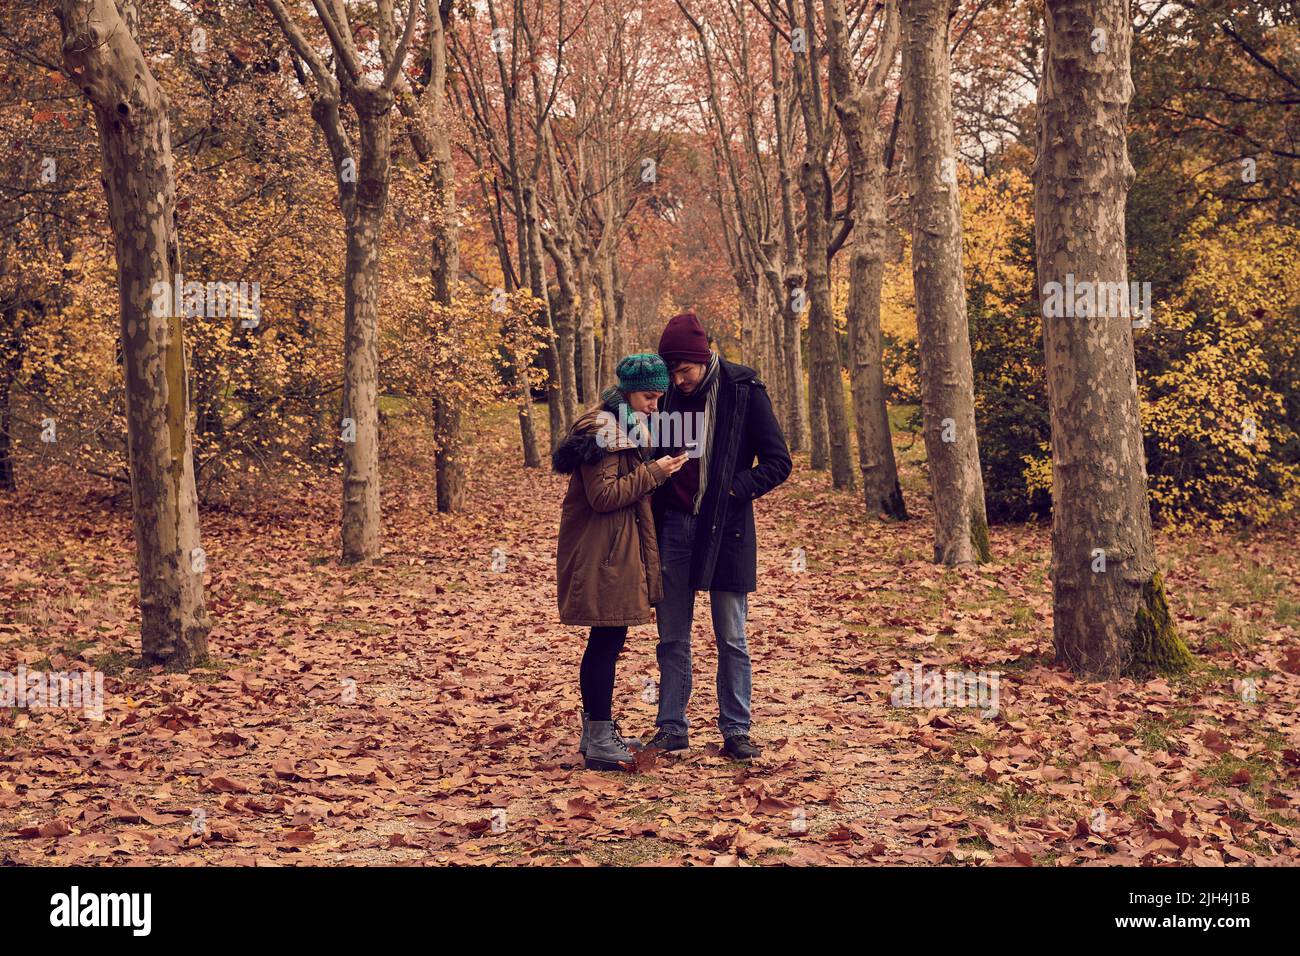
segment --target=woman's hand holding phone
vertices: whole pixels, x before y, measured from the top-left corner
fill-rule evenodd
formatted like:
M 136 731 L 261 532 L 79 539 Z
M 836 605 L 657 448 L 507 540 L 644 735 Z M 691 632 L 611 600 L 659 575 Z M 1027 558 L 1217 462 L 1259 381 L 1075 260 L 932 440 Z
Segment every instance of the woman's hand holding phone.
M 657 459 L 657 463 L 664 472 L 666 476 L 674 474 L 686 463 L 688 456 L 686 452 L 676 456 L 664 456 Z

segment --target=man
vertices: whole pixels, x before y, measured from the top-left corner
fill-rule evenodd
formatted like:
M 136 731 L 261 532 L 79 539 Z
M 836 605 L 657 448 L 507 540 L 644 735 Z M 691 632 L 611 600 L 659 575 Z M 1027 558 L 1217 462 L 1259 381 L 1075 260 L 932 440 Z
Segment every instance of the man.
M 664 594 L 656 609 L 660 687 L 657 733 L 646 746 L 679 753 L 689 748 L 686 710 L 692 687 L 691 638 L 696 590 L 708 590 L 718 654 L 717 685 L 719 724 L 727 756 L 747 762 L 761 752 L 750 740 L 751 666 L 745 631 L 749 592 L 756 590 L 756 536 L 752 501 L 785 481 L 791 470 L 791 457 L 764 386 L 753 369 L 723 360 L 710 348 L 708 336 L 694 314 L 684 313 L 670 319 L 659 342 L 659 353 L 668 367 L 670 382 L 663 408 L 700 424 L 683 430 L 698 441 L 684 467 L 656 490 L 653 501 Z

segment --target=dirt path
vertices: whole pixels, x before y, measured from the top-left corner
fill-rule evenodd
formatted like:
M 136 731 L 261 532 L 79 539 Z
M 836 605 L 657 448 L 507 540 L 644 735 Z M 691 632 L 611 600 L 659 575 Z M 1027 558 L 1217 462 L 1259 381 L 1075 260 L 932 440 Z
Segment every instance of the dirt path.
M 71 670 L 86 661 L 108 672 L 104 722 L 62 712 L 10 711 L 0 727 L 0 856 L 23 863 L 181 863 L 700 862 L 907 859 L 907 813 L 923 814 L 934 774 L 906 760 L 888 727 L 888 708 L 814 607 L 812 575 L 784 568 L 797 531 L 760 506 L 764 586 L 754 601 L 750 631 L 755 670 L 755 734 L 768 753 L 749 769 L 718 757 L 707 598 L 697 612 L 692 754 L 617 777 L 588 772 L 578 763 L 576 673 L 583 632 L 554 623 L 553 546 L 563 479 L 516 466 L 508 424 L 479 437 L 468 514 L 450 519 L 433 514 L 428 486 L 416 475 L 395 475 L 386 494 L 387 545 L 383 559 L 371 568 L 340 568 L 335 561 L 332 487 L 301 489 L 272 515 L 206 512 L 213 662 L 190 676 L 153 674 L 136 667 L 129 524 L 92 492 L 31 496 L 7 513 L 3 593 L 10 608 L 0 640 L 7 670 Z M 628 733 L 649 734 L 655 709 L 643 682 L 655 678 L 653 626 L 634 628 L 620 670 L 617 705 Z
M 1196 695 L 1232 693 L 1229 669 L 1188 687 L 1075 685 L 1051 666 L 1046 535 L 1025 527 L 994 531 L 999 564 L 965 573 L 932 566 L 915 447 L 902 456 L 914 522 L 887 526 L 865 519 L 854 496 L 833 494 L 801 461 L 791 482 L 758 504 L 761 585 L 751 604 L 755 734 L 766 754 L 747 768 L 717 756 L 712 642 L 705 598 L 696 613 L 692 754 L 617 776 L 584 771 L 576 751 L 581 630 L 555 624 L 553 549 L 563 478 L 518 467 L 510 417 L 494 415 L 476 434 L 468 511 L 453 518 L 434 514 L 429 480 L 390 461 L 385 497 L 386 551 L 372 567 L 338 566 L 336 488 L 329 482 L 287 491 L 271 511 L 207 509 L 202 530 L 209 555 L 212 663 L 190 675 L 163 675 L 138 668 L 130 528 L 125 511 L 74 483 L 0 507 L 0 670 L 59 671 L 92 664 L 107 673 L 104 721 L 34 709 L 0 711 L 0 862 L 42 864 L 562 864 L 1043 863 L 1114 859 L 1126 862 L 1295 859 L 1294 718 L 1228 717 L 1221 740 L 1253 775 L 1245 784 L 1198 718 L 1181 715 Z M 1002 713 L 890 706 L 890 674 L 919 664 L 1004 672 Z M 615 708 L 627 733 L 648 735 L 656 707 L 641 695 L 655 673 L 653 626 L 634 628 L 620 666 Z M 1297 679 L 1277 663 L 1295 642 L 1291 622 L 1259 628 L 1252 650 L 1234 649 L 1233 673 L 1259 668 L 1274 703 L 1294 709 Z M 1218 633 L 1208 590 L 1182 618 L 1192 635 Z M 1078 828 L 1100 808 L 1111 834 Z M 1192 594 L 1201 578 L 1172 571 L 1172 583 Z

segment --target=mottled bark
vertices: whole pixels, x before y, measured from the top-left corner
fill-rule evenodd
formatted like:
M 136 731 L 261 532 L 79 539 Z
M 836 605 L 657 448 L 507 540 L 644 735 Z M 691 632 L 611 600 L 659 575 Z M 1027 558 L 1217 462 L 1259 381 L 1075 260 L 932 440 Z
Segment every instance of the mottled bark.
M 595 338 L 596 297 L 595 282 L 589 254 L 584 252 L 576 257 L 579 293 L 578 329 L 579 353 L 581 358 L 580 385 L 580 404 L 584 407 L 594 404 L 598 392 L 597 377 L 598 373 Z
M 577 345 L 577 272 L 573 254 L 576 228 L 569 210 L 562 177 L 552 143 L 546 143 L 546 158 L 555 210 L 555 215 L 549 230 L 540 230 L 539 235 L 556 272 L 556 293 L 553 299 L 553 309 L 560 398 L 566 430 L 576 420 L 578 413 L 577 383 L 575 362 Z
M 343 442 L 342 550 L 345 563 L 367 560 L 379 554 L 381 531 L 379 452 L 378 376 L 378 328 L 380 236 L 388 188 L 391 129 L 391 96 L 378 91 L 356 90 L 352 97 L 358 116 L 358 163 L 355 200 L 346 225 L 347 250 L 345 263 L 343 420 L 353 423 Z
M 537 468 L 541 466 L 541 460 L 535 426 L 531 408 L 532 403 L 530 377 L 525 369 L 521 373 L 517 391 L 518 417 L 520 428 L 524 468 Z
M 785 132 L 789 85 L 782 78 L 784 46 L 778 30 L 768 31 L 773 109 L 776 117 L 776 144 L 760 133 L 752 111 L 742 110 L 732 120 L 725 115 L 713 50 L 719 38 L 684 0 L 678 0 L 679 8 L 696 33 L 707 89 L 703 102 L 707 105 L 717 137 L 713 148 L 714 196 L 722 221 L 727 258 L 738 291 L 742 359 L 759 370 L 768 387 L 775 411 L 785 422 L 789 444 L 794 451 L 805 446 L 805 417 L 791 396 L 803 394 L 803 371 L 801 350 L 785 348 L 786 274 L 801 288 L 802 276 L 795 277 L 797 258 L 789 168 L 790 141 Z M 737 20 L 735 36 L 738 47 L 725 54 L 727 69 L 742 102 L 753 102 L 762 94 L 750 61 L 750 30 L 746 22 L 748 6 L 740 3 L 731 9 Z M 774 161 L 780 165 L 782 193 L 780 202 L 770 193 L 769 184 Z M 741 149 L 731 147 L 738 137 Z
M 809 310 L 809 359 L 807 367 L 808 413 L 808 423 L 810 435 L 810 467 L 817 471 L 827 471 L 830 460 L 826 408 L 823 398 L 820 378 L 818 374 L 818 351 L 812 332 L 811 306 Z
M 805 159 L 801 167 L 800 187 L 804 197 L 805 215 L 805 289 L 808 306 L 808 335 L 810 355 L 809 393 L 812 410 L 812 467 L 819 468 L 830 467 L 833 487 L 837 489 L 853 488 L 853 480 L 838 347 L 831 308 L 828 253 L 830 240 L 829 221 L 824 212 L 830 206 L 829 181 L 824 164 Z
M 561 267 L 557 262 L 555 293 L 552 298 L 554 315 L 562 402 L 565 420 L 571 422 L 576 419 L 578 403 L 577 397 L 576 364 L 577 330 L 575 289 L 570 261 Z
M 560 396 L 565 420 L 572 424 L 577 418 L 577 366 L 575 362 L 577 354 L 577 269 L 573 260 L 571 239 L 542 233 L 542 243 L 555 266 L 555 293 L 551 297 L 551 311 L 555 317 L 555 346 L 558 362 L 560 386 Z
M 515 203 L 516 243 L 520 273 L 520 287 L 534 291 L 537 286 L 533 283 L 531 263 L 533 258 L 529 253 L 531 243 L 524 211 L 526 206 L 520 172 L 513 108 L 514 99 L 513 95 L 506 97 L 508 166 L 512 193 Z M 532 413 L 532 364 L 516 354 L 516 369 L 518 377 L 518 410 L 524 466 L 529 468 L 540 467 L 541 462 L 535 420 Z M 554 422 L 555 404 L 548 401 L 548 413 Z M 503 58 L 498 53 L 498 62 L 504 70 Z
M 885 256 L 884 218 L 882 214 L 878 221 L 868 225 L 859 220 L 854 229 L 865 227 L 862 234 L 855 237 L 851 248 L 849 300 L 846 306 L 851 383 L 855 424 L 858 438 L 858 464 L 862 476 L 864 501 L 871 512 L 901 520 L 908 517 L 899 482 L 888 414 L 883 370 L 880 308 Z M 879 195 L 883 203 L 883 178 L 879 178 Z
M 201 550 L 190 431 L 181 306 L 168 298 L 167 308 L 154 308 L 156 289 L 171 289 L 180 265 L 175 223 L 175 183 L 166 100 L 134 38 L 111 0 L 61 0 L 58 9 L 65 66 L 93 107 L 101 146 L 102 172 L 116 253 L 133 519 L 140 584 L 142 654 L 145 662 L 185 671 L 206 657 L 210 624 L 205 608 L 202 576 L 207 559 Z
M 802 311 L 796 309 L 796 292 L 802 299 L 804 278 L 797 264 L 789 264 L 784 274 L 781 317 L 784 332 L 786 389 L 790 399 L 787 405 L 787 421 L 790 451 L 804 451 L 811 445 L 810 425 L 810 409 L 804 367 L 802 339 Z
M 434 301 L 441 306 L 433 330 L 435 337 L 446 340 L 453 334 L 451 309 L 459 279 L 459 240 L 456 219 L 455 169 L 448 126 L 446 91 L 446 33 L 453 7 L 450 0 L 437 4 L 430 1 L 427 5 L 429 73 L 431 79 L 422 97 L 427 101 L 418 128 L 423 135 L 425 146 L 416 141 L 417 154 L 422 162 L 429 162 L 429 195 L 431 219 L 431 275 Z M 435 456 L 436 507 L 441 514 L 463 510 L 465 477 L 463 463 L 462 411 L 456 390 L 435 386 L 431 399 L 436 449 Z
M 608 248 L 598 262 L 596 278 L 600 296 L 602 337 L 599 367 L 599 377 L 598 388 L 614 382 L 617 363 L 622 356 L 622 344 L 619 338 L 618 309 L 616 300 L 613 261 L 613 252 Z
M 618 346 L 614 359 L 616 368 L 618 360 L 630 352 L 626 310 L 626 280 L 617 254 L 611 256 L 611 278 L 613 293 L 615 313 L 615 324 Z
M 791 170 L 791 137 L 785 119 L 788 98 L 787 85 L 780 73 L 781 58 L 777 30 L 770 33 L 770 59 L 773 75 L 773 108 L 777 147 L 778 187 L 781 216 L 781 266 L 779 278 L 772 269 L 772 293 L 780 305 L 784 355 L 786 435 L 790 451 L 795 452 L 808 449 L 810 442 L 807 388 L 805 384 L 800 311 L 795 308 L 795 290 L 803 287 L 804 279 L 798 253 L 793 196 L 793 176 Z
M 390 181 L 392 107 L 420 8 L 419 3 L 409 3 L 401 39 L 394 35 L 394 8 L 391 0 L 377 0 L 379 76 L 372 63 L 365 64 L 354 43 L 345 5 L 316 6 L 318 17 L 327 34 L 334 61 L 327 65 L 316 45 L 308 41 L 280 0 L 265 1 L 297 56 L 308 65 L 314 80 L 311 114 L 324 135 L 331 156 L 346 233 L 344 343 L 344 378 L 341 432 L 344 465 L 341 532 L 343 561 L 350 563 L 371 559 L 379 554 L 381 532 L 378 416 L 378 325 L 380 236 Z M 339 113 L 344 102 L 356 113 L 356 150 Z
M 567 415 L 562 392 L 563 382 L 560 370 L 558 349 L 549 299 L 545 285 L 546 279 L 543 263 L 538 205 L 535 189 L 525 184 L 524 191 L 526 236 L 531 292 L 540 303 L 533 317 L 543 336 L 541 352 L 547 376 L 546 387 L 551 448 L 555 447 L 566 435 L 573 420 Z
M 459 281 L 460 267 L 459 241 L 455 223 L 455 166 L 451 160 L 451 150 L 449 142 L 445 162 L 440 156 L 434 167 L 433 194 L 443 196 L 441 211 L 434 213 L 433 236 L 433 298 L 444 307 L 450 308 L 454 302 L 454 290 Z M 435 389 L 433 396 L 433 428 L 438 447 L 434 454 L 434 479 L 437 483 L 438 510 L 445 514 L 464 509 L 465 470 L 463 461 L 464 439 L 460 432 L 461 409 L 456 399 Z M 452 330 L 444 318 L 436 333 L 443 337 L 451 337 Z
M 519 142 L 518 91 L 520 86 L 517 71 L 519 45 L 509 43 L 511 62 L 507 62 L 505 45 L 495 45 L 494 57 L 502 96 L 504 155 L 495 128 L 488 120 L 489 94 L 480 86 L 477 95 L 479 108 L 473 111 L 480 135 L 508 183 L 513 205 L 518 273 L 516 279 L 511 269 L 509 251 L 506 247 L 504 222 L 497 238 L 508 290 L 525 289 L 534 290 L 538 287 L 531 278 L 530 236 L 526 224 L 527 216 Z M 541 463 L 532 408 L 531 382 L 533 377 L 531 366 L 521 353 L 515 353 L 516 395 L 524 467 L 539 467 Z M 495 2 L 488 2 L 487 7 L 490 26 L 494 31 L 500 28 Z M 467 93 L 474 94 L 475 86 L 469 81 L 473 72 L 462 67 Z M 553 419 L 555 411 L 552 403 L 547 403 Z
M 513 355 L 516 377 L 516 398 L 521 440 L 521 448 L 524 466 L 528 468 L 540 467 L 541 461 L 534 417 L 532 413 L 532 364 L 520 351 Z M 524 216 L 516 216 L 521 283 L 520 288 L 528 287 L 528 257 L 525 252 L 526 236 Z
M 1058 659 L 1080 673 L 1113 680 L 1121 674 L 1187 670 L 1192 658 L 1173 628 L 1156 562 L 1148 501 L 1130 315 L 1072 316 L 1044 307 L 1043 324 L 1053 452 L 1053 555 L 1054 641 Z M 1034 173 L 1037 267 L 1040 293 L 1052 281 L 1126 283 L 1125 198 L 1133 176 L 1126 145 L 1126 116 L 1133 89 L 1130 72 L 1131 18 L 1127 0 L 1047 0 L 1044 73 L 1038 96 L 1038 155 Z
M 757 315 L 754 320 L 762 324 L 764 374 L 763 381 L 767 387 L 774 410 L 780 421 L 785 403 L 785 380 L 783 350 L 782 346 L 783 330 L 778 299 L 773 297 L 767 274 L 763 272 L 756 276 Z
M 378 224 L 371 216 L 347 225 L 346 236 L 343 388 L 341 411 L 343 486 L 341 530 L 343 561 L 352 562 L 364 560 L 378 554 L 380 535 L 380 510 L 378 456 L 378 355 L 377 351 L 378 261 Z
M 758 327 L 758 298 L 757 289 L 752 276 L 743 269 L 737 269 L 733 276 L 738 292 L 738 319 L 741 335 L 740 349 L 743 363 L 762 373 L 762 358 L 760 352 L 763 345 Z
M 909 111 L 913 258 L 924 435 L 935 515 L 935 560 L 951 566 L 986 561 L 990 558 L 983 488 L 975 426 L 973 384 L 962 258 L 961 219 L 957 184 L 950 79 L 948 0 L 907 0 L 904 7 L 903 82 L 904 97 L 913 106 Z
M 794 53 L 793 79 L 805 126 L 805 147 L 799 173 L 799 186 L 804 199 L 805 221 L 804 285 L 808 307 L 808 335 L 810 358 L 809 394 L 812 443 L 811 465 L 816 469 L 829 464 L 835 489 L 852 489 L 854 484 L 841 364 L 830 299 L 831 226 L 833 221 L 833 199 L 827 159 L 834 130 L 829 116 L 830 104 L 823 101 L 823 85 L 819 63 L 821 48 L 812 40 L 817 32 L 814 0 L 803 0 L 800 23 L 811 40 L 805 48 Z M 792 22 L 796 19 L 797 4 L 792 0 L 789 5 Z
M 843 0 L 825 0 L 825 12 L 831 78 L 835 96 L 835 106 L 846 141 L 853 195 L 849 290 L 846 308 L 851 385 L 859 467 L 867 511 L 899 519 L 907 517 L 899 483 L 887 409 L 882 359 L 881 302 L 886 250 L 885 167 L 877 118 L 887 76 L 897 53 L 899 32 L 897 2 L 888 3 L 867 80 L 860 86 L 855 80 L 849 50 L 847 21 Z
M 723 164 L 727 166 L 731 183 L 738 184 L 738 177 L 734 171 L 735 161 L 729 154 L 724 160 L 716 147 L 714 153 L 714 197 L 721 221 L 721 237 L 734 284 L 737 290 L 737 320 L 740 333 L 740 361 L 756 370 L 762 378 L 766 356 L 762 354 L 766 344 L 763 328 L 768 320 L 759 313 L 759 297 L 762 281 L 753 250 L 763 256 L 760 242 L 754 235 L 756 219 L 760 218 L 761 210 L 751 211 L 747 209 L 746 197 L 729 189 L 720 169 Z
M 522 459 L 525 467 L 538 468 L 541 462 L 531 410 L 532 404 L 528 363 L 519 352 L 512 350 L 509 355 L 514 371 L 514 394 L 520 431 Z M 516 292 L 521 288 L 510 252 L 504 220 L 504 202 L 500 191 L 495 188 L 489 193 L 486 177 L 476 177 L 492 227 L 493 239 L 507 292 Z M 520 256 L 519 270 L 526 274 L 526 257 Z M 518 218 L 519 233 L 522 237 L 522 219 Z

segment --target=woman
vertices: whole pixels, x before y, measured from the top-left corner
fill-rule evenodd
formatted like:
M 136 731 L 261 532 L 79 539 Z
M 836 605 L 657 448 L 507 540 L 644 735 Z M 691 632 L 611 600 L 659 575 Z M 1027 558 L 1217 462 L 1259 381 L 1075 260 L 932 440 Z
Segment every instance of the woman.
M 589 769 L 618 770 L 630 767 L 634 742 L 622 737 L 611 713 L 616 663 L 629 626 L 651 622 L 651 607 L 663 597 L 650 494 L 685 463 L 686 455 L 650 460 L 645 451 L 644 430 L 635 413 L 652 414 L 668 385 L 667 369 L 657 354 L 645 353 L 626 356 L 617 365 L 618 384 L 603 391 L 600 405 L 583 414 L 553 454 L 553 470 L 571 475 L 562 507 L 557 554 L 558 600 L 562 624 L 591 627 L 579 674 L 583 706 L 583 733 L 579 748 Z

